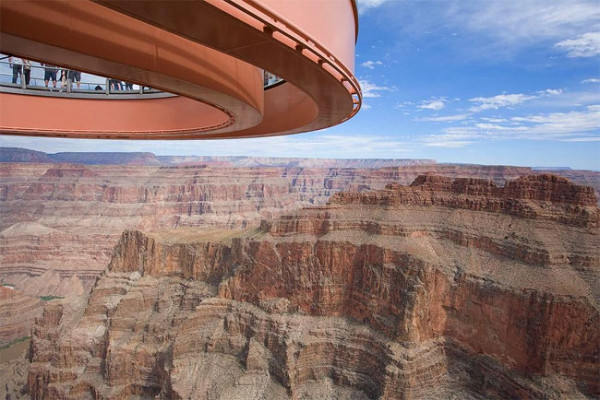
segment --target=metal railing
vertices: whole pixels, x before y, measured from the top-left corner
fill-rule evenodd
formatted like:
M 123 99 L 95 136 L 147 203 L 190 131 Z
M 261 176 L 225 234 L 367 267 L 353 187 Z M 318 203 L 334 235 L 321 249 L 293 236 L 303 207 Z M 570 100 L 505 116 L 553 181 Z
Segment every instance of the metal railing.
M 39 95 L 53 96 L 67 94 L 77 97 L 84 97 L 88 98 L 92 95 L 116 95 L 110 98 L 131 98 L 132 96 L 149 95 L 143 98 L 165 97 L 174 95 L 147 86 L 123 82 L 117 79 L 84 73 L 59 66 L 53 66 L 32 62 L 27 67 L 19 57 L 19 63 L 9 63 L 8 56 L 0 54 L 0 86 L 3 91 Z M 266 90 L 284 82 L 284 80 L 264 70 L 264 89 Z M 18 66 L 17 70 L 13 69 L 14 65 Z M 50 77 L 46 72 L 50 71 Z

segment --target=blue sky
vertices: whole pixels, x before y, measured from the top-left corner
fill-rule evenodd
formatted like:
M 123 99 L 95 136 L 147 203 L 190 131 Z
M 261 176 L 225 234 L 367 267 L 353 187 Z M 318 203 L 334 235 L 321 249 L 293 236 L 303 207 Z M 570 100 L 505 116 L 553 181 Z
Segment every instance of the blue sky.
M 339 126 L 313 133 L 281 137 L 220 141 L 167 142 L 135 141 L 101 141 L 0 137 L 0 145 L 26 147 L 48 152 L 67 151 L 151 151 L 157 154 L 280 156 L 343 158 L 432 158 L 440 162 L 448 162 L 534 166 L 558 166 L 600 170 L 600 4 L 596 1 L 482 0 L 412 1 L 390 0 L 359 0 L 360 29 L 356 52 L 356 75 L 361 82 L 364 96 L 363 109 L 351 120 Z

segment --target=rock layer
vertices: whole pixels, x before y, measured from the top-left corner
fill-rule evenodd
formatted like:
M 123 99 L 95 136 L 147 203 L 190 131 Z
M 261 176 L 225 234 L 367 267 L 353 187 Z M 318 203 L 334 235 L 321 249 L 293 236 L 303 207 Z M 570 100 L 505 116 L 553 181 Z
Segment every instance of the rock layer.
M 191 226 L 244 227 L 258 225 L 261 219 L 271 219 L 307 206 L 324 204 L 330 196 L 340 191 L 360 191 L 383 188 L 390 181 L 408 185 L 418 174 L 437 172 L 452 177 L 487 178 L 502 186 L 506 180 L 533 173 L 529 168 L 491 166 L 421 165 L 381 168 L 324 168 L 280 167 L 238 168 L 211 164 L 174 167 L 153 167 L 147 166 L 2 163 L 0 167 L 0 202 L 3 208 L 0 223 L 0 277 L 22 289 L 32 281 L 26 279 L 39 277 L 48 270 L 56 270 L 64 281 L 77 274 L 86 291 L 109 261 L 114 245 L 122 231 L 130 229 L 153 230 Z M 587 171 L 562 171 L 578 181 L 600 189 L 600 174 Z
M 34 323 L 36 317 L 40 316 L 42 309 L 42 301 L 38 298 L 25 295 L 18 290 L 10 286 L 0 286 L 0 348 L 8 345 L 17 340 L 30 336 L 30 330 Z
M 33 334 L 29 387 L 31 398 L 123 398 L 142 397 L 218 399 L 305 398 L 400 399 L 439 398 L 453 394 L 459 398 L 582 398 L 600 395 L 600 333 L 598 236 L 600 215 L 593 192 L 557 177 L 547 175 L 523 178 L 499 188 L 487 181 L 420 177 L 409 187 L 393 185 L 382 191 L 336 194 L 328 206 L 312 207 L 244 231 L 184 229 L 146 234 L 136 231 L 124 232 L 107 271 L 96 283 L 88 299 L 55 301 L 48 305 Z

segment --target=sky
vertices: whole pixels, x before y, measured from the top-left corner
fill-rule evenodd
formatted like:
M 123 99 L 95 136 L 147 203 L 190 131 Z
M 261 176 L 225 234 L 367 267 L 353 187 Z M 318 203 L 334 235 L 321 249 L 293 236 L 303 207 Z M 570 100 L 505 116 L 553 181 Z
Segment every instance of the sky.
M 352 158 L 403 158 L 434 159 L 440 162 L 553 167 L 600 170 L 600 5 L 599 1 L 561 0 L 359 0 L 359 26 L 355 73 L 363 90 L 363 107 L 351 121 L 321 131 L 281 137 L 211 141 L 96 141 L 76 139 L 49 139 L 0 136 L 0 146 L 24 147 L 47 152 L 72 151 L 149 151 L 161 155 L 234 155 L 282 157 Z

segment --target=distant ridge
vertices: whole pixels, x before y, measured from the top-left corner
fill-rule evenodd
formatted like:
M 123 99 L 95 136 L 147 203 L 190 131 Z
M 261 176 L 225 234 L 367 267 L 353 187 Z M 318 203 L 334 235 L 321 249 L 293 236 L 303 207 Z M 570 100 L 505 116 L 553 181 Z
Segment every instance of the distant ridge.
M 169 165 L 182 165 L 213 164 L 228 165 L 236 167 L 289 167 L 312 168 L 316 167 L 335 168 L 378 168 L 417 165 L 436 164 L 436 161 L 431 159 L 332 159 L 310 158 L 290 158 L 268 157 L 228 156 L 157 156 L 158 159 Z
M 121 153 L 117 152 L 64 152 L 52 154 L 22 148 L 0 147 L 0 162 L 13 163 L 65 163 L 91 165 L 136 165 L 159 166 L 164 164 L 156 158 L 155 154 L 148 152 L 125 152 Z
M 150 152 L 77 152 L 61 152 L 47 155 L 56 162 L 92 165 L 136 165 L 159 166 L 164 164 L 158 160 L 156 155 Z
M 0 147 L 0 162 L 9 163 L 64 163 L 90 165 L 129 165 L 152 166 L 182 166 L 205 165 L 239 167 L 259 167 L 316 168 L 377 168 L 436 164 L 436 160 L 426 159 L 327 159 L 305 158 L 280 158 L 236 156 L 158 156 L 150 152 L 62 152 L 52 154 L 21 148 Z
M 4 147 L 0 147 L 0 162 L 27 163 L 52 163 L 54 162 L 47 154 L 43 152 L 20 148 Z
M 555 171 L 568 170 L 572 170 L 572 168 L 568 167 L 532 167 L 533 170 L 538 171 Z

